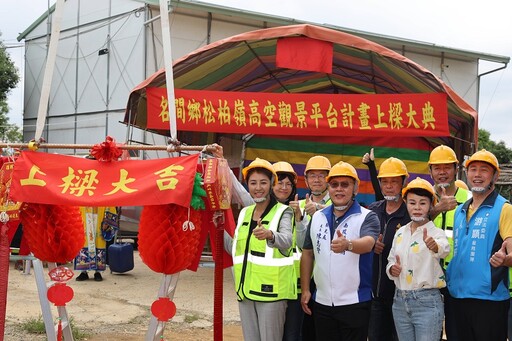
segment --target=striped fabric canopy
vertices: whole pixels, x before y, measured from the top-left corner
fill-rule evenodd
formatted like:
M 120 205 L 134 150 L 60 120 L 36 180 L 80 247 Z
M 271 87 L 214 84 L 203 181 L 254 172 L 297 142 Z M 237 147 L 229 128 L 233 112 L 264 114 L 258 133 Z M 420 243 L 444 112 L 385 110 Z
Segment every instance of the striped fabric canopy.
M 249 161 L 259 156 L 272 161 L 287 161 L 293 164 L 300 176 L 309 155 L 327 155 L 333 163 L 342 159 L 353 163 L 361 173 L 363 181 L 367 180 L 366 169 L 360 163 L 361 156 L 372 147 L 379 148 L 377 166 L 383 158 L 394 156 L 403 159 L 411 169 L 411 173 L 424 174 L 428 173 L 425 162 L 431 149 L 440 144 L 450 145 L 458 153 L 459 159 L 472 153 L 472 145 L 477 139 L 477 112 L 441 80 L 425 68 L 397 53 L 371 41 L 338 31 L 310 25 L 293 25 L 249 32 L 224 39 L 203 47 L 176 61 L 173 67 L 175 87 L 182 89 L 255 92 L 290 93 L 359 94 L 447 93 L 450 137 L 428 138 L 421 137 L 404 139 L 400 137 L 355 139 L 336 137 L 326 137 L 321 139 L 265 137 L 255 136 L 247 144 L 245 160 Z M 276 42 L 283 37 L 306 37 L 333 44 L 332 73 L 326 73 L 276 67 Z M 146 130 L 146 87 L 165 87 L 165 70 L 162 69 L 151 76 L 133 90 L 129 98 L 124 122 Z M 370 189 L 363 184 L 361 190 L 368 193 Z M 169 131 L 159 131 L 160 134 L 169 135 Z
M 376 169 L 384 160 L 392 156 L 401 159 L 406 165 L 410 175 L 408 179 L 414 179 L 419 176 L 431 182 L 427 162 L 430 152 L 430 146 L 424 139 L 412 138 L 378 138 L 372 139 L 352 137 L 330 137 L 318 138 L 298 137 L 294 139 L 287 137 L 264 137 L 255 135 L 246 144 L 246 149 L 244 166 L 248 165 L 251 161 L 257 157 L 266 159 L 272 163 L 285 160 L 291 164 L 298 176 L 298 192 L 300 197 L 304 197 L 306 190 L 304 179 L 305 165 L 311 156 L 322 155 L 327 157 L 333 165 L 340 161 L 348 162 L 355 167 L 361 181 L 357 198 L 362 203 L 368 204 L 374 201 L 374 191 L 372 186 L 368 167 L 362 164 L 362 156 L 374 147 Z

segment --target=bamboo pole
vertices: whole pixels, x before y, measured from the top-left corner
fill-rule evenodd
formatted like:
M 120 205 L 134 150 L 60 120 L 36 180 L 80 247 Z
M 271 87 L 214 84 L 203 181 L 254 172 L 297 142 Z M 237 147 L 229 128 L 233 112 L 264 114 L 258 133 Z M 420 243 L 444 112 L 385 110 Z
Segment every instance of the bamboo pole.
M 204 146 L 194 145 L 130 145 L 117 144 L 116 147 L 122 150 L 141 150 L 164 151 L 170 152 L 191 151 L 198 151 L 213 152 L 217 148 L 213 145 L 206 145 Z M 28 142 L 30 143 L 0 143 L 0 148 L 4 148 L 27 149 L 31 150 L 44 149 L 92 149 L 96 144 L 63 144 L 41 143 Z

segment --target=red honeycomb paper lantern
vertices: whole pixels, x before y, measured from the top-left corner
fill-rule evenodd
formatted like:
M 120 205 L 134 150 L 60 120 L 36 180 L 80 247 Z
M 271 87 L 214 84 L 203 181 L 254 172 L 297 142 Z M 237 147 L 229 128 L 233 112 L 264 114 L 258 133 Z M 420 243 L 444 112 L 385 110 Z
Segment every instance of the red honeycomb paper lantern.
M 139 253 L 141 258 L 148 267 L 154 271 L 165 274 L 173 274 L 181 271 L 189 267 L 197 252 L 200 237 L 201 223 L 201 212 L 191 209 L 189 218 L 189 209 L 178 205 L 171 204 L 166 205 L 145 206 L 142 211 L 140 220 L 138 240 Z M 189 220 L 192 224 L 187 223 Z
M 79 208 L 74 206 L 64 206 L 40 204 L 34 204 L 26 204 L 20 212 L 20 218 L 23 225 L 23 232 L 31 252 L 39 259 L 44 261 L 60 263 L 66 263 L 75 257 L 83 246 L 85 241 L 84 230 L 82 219 Z

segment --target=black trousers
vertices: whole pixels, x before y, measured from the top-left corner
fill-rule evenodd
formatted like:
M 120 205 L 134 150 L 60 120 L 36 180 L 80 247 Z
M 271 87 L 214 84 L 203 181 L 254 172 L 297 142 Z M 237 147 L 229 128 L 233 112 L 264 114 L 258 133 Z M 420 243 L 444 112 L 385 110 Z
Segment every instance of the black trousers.
M 326 306 L 315 302 L 313 318 L 314 317 L 317 340 L 342 341 L 367 341 L 371 305 L 371 301 L 351 305 L 339 306 Z
M 509 299 L 502 301 L 496 301 L 473 299 L 458 299 L 452 297 L 452 306 L 455 320 L 454 320 L 457 331 L 458 340 L 471 341 L 481 341 L 485 340 L 500 341 L 507 341 L 508 315 L 508 311 L 510 303 Z
M 316 290 L 316 286 L 313 277 L 310 282 L 310 291 L 313 295 L 308 304 L 308 306 L 312 312 L 312 315 L 304 314 L 304 318 L 302 324 L 302 341 L 316 341 L 316 334 L 314 320 L 313 315 L 314 317 L 314 294 Z

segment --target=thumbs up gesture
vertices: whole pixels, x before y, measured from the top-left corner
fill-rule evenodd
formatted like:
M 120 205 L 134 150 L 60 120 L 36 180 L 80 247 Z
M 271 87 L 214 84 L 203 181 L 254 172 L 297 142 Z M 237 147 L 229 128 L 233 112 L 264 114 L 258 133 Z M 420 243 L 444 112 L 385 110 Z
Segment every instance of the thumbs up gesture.
M 306 200 L 305 210 L 308 215 L 312 216 L 317 210 L 317 203 L 314 202 L 309 195 L 310 194 L 306 194 L 305 200 Z
M 273 232 L 269 230 L 262 226 L 261 219 L 259 219 L 257 225 L 257 226 L 253 231 L 253 235 L 259 240 L 268 240 L 273 239 Z
M 399 254 L 395 256 L 396 261 L 395 264 L 392 265 L 390 269 L 390 274 L 394 277 L 398 277 L 400 274 L 402 270 Z
M 383 251 L 385 245 L 383 242 L 383 235 L 381 234 L 379 234 L 379 236 L 375 244 L 374 249 L 374 253 L 377 254 L 381 254 Z
M 430 236 L 428 236 L 428 233 L 426 228 L 424 228 L 423 231 L 423 240 L 425 243 L 428 249 L 436 253 L 438 252 L 438 245 L 436 241 Z
M 348 241 L 345 237 L 341 232 L 340 230 L 336 230 L 336 232 L 337 238 L 332 241 L 331 244 L 331 250 L 335 253 L 341 253 L 347 250 L 348 248 Z
M 440 186 L 441 192 L 441 196 L 439 200 L 439 202 L 436 206 L 436 207 L 439 211 L 444 212 L 452 210 L 456 208 L 457 206 L 457 201 L 454 195 L 447 195 L 445 187 Z
M 506 246 L 508 241 L 504 241 L 500 249 L 494 253 L 490 259 L 490 262 L 491 266 L 496 267 L 494 268 L 504 265 L 506 256 L 507 254 Z
M 296 222 L 300 222 L 302 219 L 302 213 L 300 207 L 300 203 L 298 198 L 298 194 L 296 194 L 293 200 L 289 202 L 289 206 L 293 209 Z
M 362 163 L 364 164 L 368 164 L 369 162 L 374 160 L 374 150 L 375 149 L 371 148 L 370 153 L 365 153 L 362 159 Z

